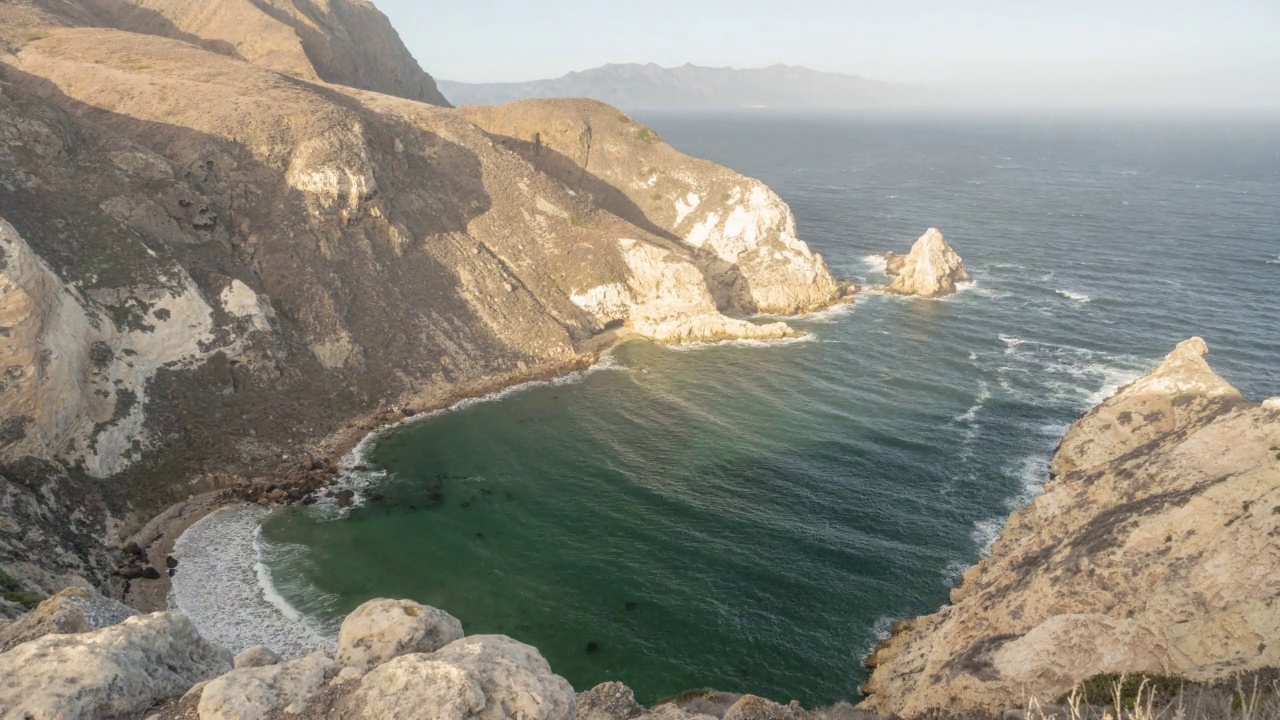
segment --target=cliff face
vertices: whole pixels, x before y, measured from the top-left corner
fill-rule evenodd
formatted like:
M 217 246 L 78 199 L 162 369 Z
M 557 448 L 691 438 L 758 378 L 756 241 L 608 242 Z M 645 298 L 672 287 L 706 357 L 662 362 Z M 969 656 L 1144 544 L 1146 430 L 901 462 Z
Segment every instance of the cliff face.
M 86 0 L 77 3 L 62 0 L 15 0 L 16 5 L 26 7 L 31 26 L 78 26 L 93 25 L 181 40 L 202 48 L 309 81 L 323 81 L 382 93 L 441 106 L 449 106 L 431 77 L 423 71 L 386 18 L 370 1 L 358 0 Z
M 456 395 L 573 367 L 590 360 L 614 326 L 662 341 L 787 336 L 786 324 L 757 325 L 729 315 L 763 310 L 794 311 L 829 304 L 842 292 L 822 260 L 796 239 L 791 211 L 762 184 L 671 150 L 651 132 L 598 102 L 544 104 L 490 109 L 484 118 L 386 95 L 279 73 L 264 53 L 253 62 L 200 47 L 217 34 L 202 24 L 232 4 L 142 3 L 118 10 L 128 26 L 144 8 L 209 37 L 175 39 L 102 27 L 103 5 L 48 2 L 0 5 L 5 43 L 0 86 L 0 353 L 6 361 L 0 464 L 0 566 L 29 585 L 49 592 L 71 584 L 111 585 L 106 550 L 130 517 L 212 484 L 212 473 L 261 474 L 355 421 L 408 401 L 425 407 Z M 325 16 L 356 38 L 367 3 L 332 1 Z M 586 141 L 589 158 L 558 151 L 562 127 Z
M 1075 683 L 1101 673 L 1164 673 L 1205 681 L 1280 664 L 1280 542 L 1280 400 L 1250 405 L 1205 363 L 1206 346 L 1198 338 L 1183 343 L 1151 374 L 1123 389 L 1074 424 L 1052 462 L 1053 479 L 1032 506 L 1012 516 L 989 557 L 968 571 L 952 595 L 952 604 L 935 614 L 906 622 L 871 656 L 868 708 L 912 718 L 938 707 L 951 711 L 1000 710 L 1019 705 L 1029 696 L 1051 701 Z

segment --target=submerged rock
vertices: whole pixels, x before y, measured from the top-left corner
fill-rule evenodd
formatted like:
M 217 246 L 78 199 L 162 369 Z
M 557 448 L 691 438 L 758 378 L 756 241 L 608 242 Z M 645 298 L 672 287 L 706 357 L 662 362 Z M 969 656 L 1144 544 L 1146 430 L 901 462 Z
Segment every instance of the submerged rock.
M 90 589 L 78 587 L 67 589 L 44 601 L 33 611 L 9 625 L 0 628 L 0 654 L 21 644 L 52 634 L 74 634 L 90 632 L 119 623 L 130 617 L 137 615 L 137 611 L 117 601 L 109 599 Z
M 1249 404 L 1207 365 L 1205 342 L 1196 337 L 1181 344 L 1150 374 L 1124 388 L 1072 425 L 1051 463 L 1051 478 L 1042 497 L 1010 518 L 989 558 L 967 571 L 944 610 L 899 626 L 866 663 L 875 669 L 864 689 L 870 695 L 862 707 L 911 719 L 942 709 L 960 713 L 999 712 L 1036 698 L 1051 702 L 1081 681 L 1102 673 L 1179 675 L 1193 681 L 1213 681 L 1280 664 L 1280 615 L 1273 606 L 1280 590 L 1280 440 L 1280 414 L 1274 406 Z
M 554 674 L 546 661 L 535 648 L 504 636 L 474 636 L 453 643 L 435 653 L 402 655 L 372 670 L 361 680 L 359 689 L 341 703 L 340 708 L 353 720 L 383 720 L 387 718 L 418 717 L 426 715 L 436 720 L 506 720 L 513 717 L 528 720 L 571 720 L 575 713 L 575 692 L 566 680 Z
M 64 718 L 98 718 L 139 715 L 156 704 L 182 695 L 192 686 L 232 669 L 230 653 L 203 640 L 187 618 L 177 613 L 158 613 L 125 620 L 122 624 L 87 633 L 68 635 L 46 635 L 0 655 L 0 706 L 6 716 L 31 720 L 54 720 Z
M 935 228 L 931 228 L 915 242 L 908 256 L 903 257 L 890 253 L 885 256 L 886 272 L 895 277 L 886 289 L 892 293 L 933 298 L 954 294 L 957 290 L 958 283 L 967 282 L 971 279 L 964 267 L 960 256 L 948 245 L 940 231 Z
M 368 670 L 399 656 L 412 653 L 430 653 L 462 638 L 464 634 L 460 621 L 444 611 L 408 600 L 374 599 L 360 606 L 345 619 L 340 628 L 337 659 L 342 665 Z

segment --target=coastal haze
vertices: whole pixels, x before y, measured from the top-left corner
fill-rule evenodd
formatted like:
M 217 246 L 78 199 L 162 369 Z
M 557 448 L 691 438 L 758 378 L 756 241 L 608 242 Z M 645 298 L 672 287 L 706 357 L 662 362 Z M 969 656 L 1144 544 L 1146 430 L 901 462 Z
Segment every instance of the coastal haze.
M 466 83 L 438 80 L 441 91 L 456 105 L 481 104 L 501 104 L 529 98 L 592 98 L 627 110 L 760 108 L 819 109 L 912 108 L 937 104 L 942 98 L 923 89 L 880 82 L 842 74 L 817 72 L 805 68 L 780 65 L 760 69 L 709 68 L 688 64 L 674 68 L 664 68 L 657 65 L 615 64 L 580 72 L 574 72 L 557 79 L 515 83 Z

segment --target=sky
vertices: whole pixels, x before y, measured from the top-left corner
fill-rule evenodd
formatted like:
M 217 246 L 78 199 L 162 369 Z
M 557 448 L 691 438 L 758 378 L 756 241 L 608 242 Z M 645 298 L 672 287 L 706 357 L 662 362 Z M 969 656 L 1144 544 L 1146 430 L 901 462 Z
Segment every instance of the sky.
M 610 63 L 638 62 L 674 66 L 689 63 L 720 67 L 759 67 L 780 63 L 928 87 L 977 103 L 1017 105 L 1121 105 L 1280 108 L 1280 0 L 630 0 L 552 0 L 540 3 L 512 0 L 470 0 L 460 3 L 424 3 L 419 0 L 374 0 L 389 17 L 420 64 L 436 78 L 476 82 L 518 81 L 549 78 Z

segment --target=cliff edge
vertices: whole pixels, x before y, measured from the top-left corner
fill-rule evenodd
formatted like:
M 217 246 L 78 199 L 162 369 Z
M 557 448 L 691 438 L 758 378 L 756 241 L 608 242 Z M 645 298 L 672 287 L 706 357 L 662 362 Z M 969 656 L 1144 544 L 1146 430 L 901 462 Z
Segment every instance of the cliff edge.
M 969 570 L 951 596 L 951 604 L 935 614 L 904 622 L 866 661 L 873 671 L 864 708 L 905 717 L 920 716 L 940 707 L 952 712 L 1006 710 L 1033 698 L 1051 701 L 1088 677 L 1108 673 L 1164 673 L 1203 682 L 1280 664 L 1280 542 L 1280 401 L 1249 404 L 1205 363 L 1206 344 L 1197 337 L 1181 344 L 1152 373 L 1119 391 L 1072 426 L 1052 461 L 1052 477 L 1040 499 L 1011 517 L 989 557 Z

